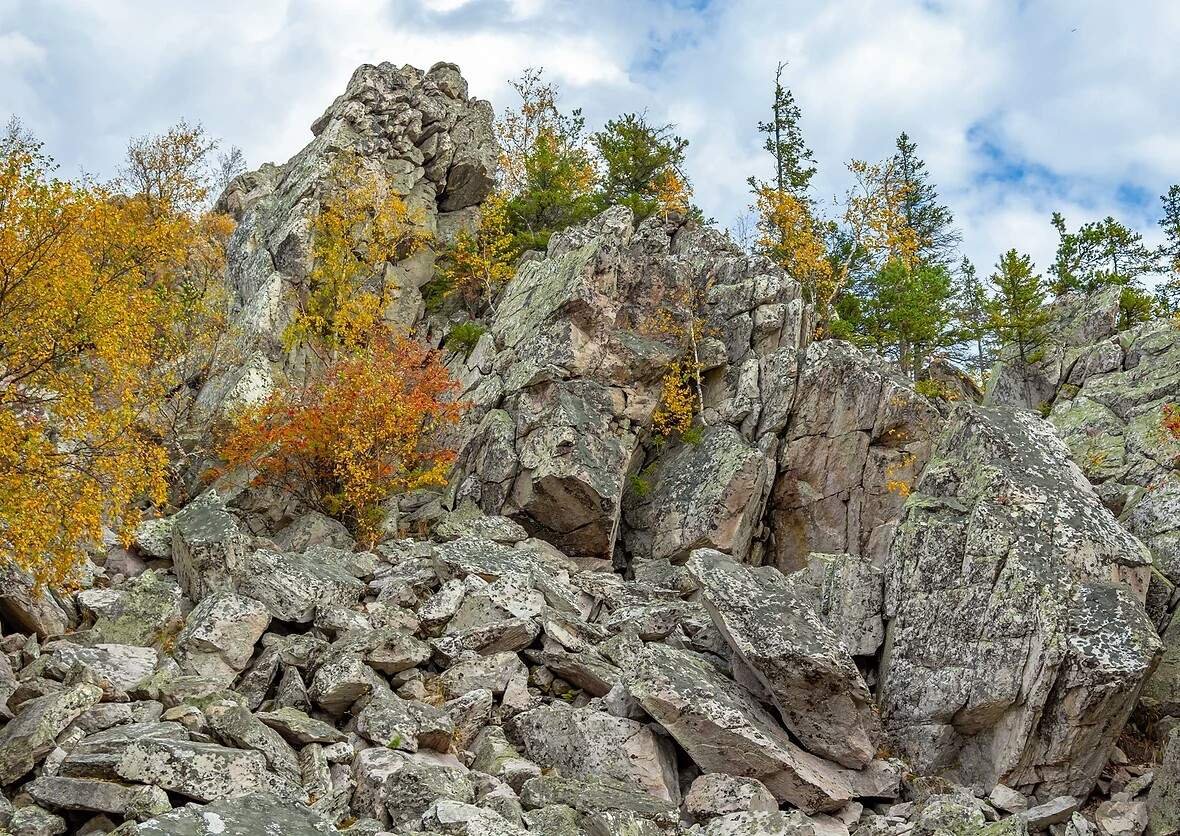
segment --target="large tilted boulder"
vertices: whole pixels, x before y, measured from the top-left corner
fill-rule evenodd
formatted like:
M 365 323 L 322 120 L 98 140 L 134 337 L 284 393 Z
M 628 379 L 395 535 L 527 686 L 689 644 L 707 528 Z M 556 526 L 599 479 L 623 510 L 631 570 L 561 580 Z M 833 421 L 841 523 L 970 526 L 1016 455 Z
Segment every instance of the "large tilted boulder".
M 862 554 L 882 563 L 907 494 L 925 466 L 942 421 L 939 411 L 887 362 L 843 342 L 829 340 L 811 344 L 802 358 L 778 458 L 778 472 L 768 505 L 767 520 L 771 535 L 767 561 L 788 572 L 803 567 L 810 552 Z
M 773 700 L 786 726 L 809 751 L 851 768 L 863 768 L 874 758 L 880 731 L 869 691 L 851 656 L 806 599 L 799 597 L 774 567 L 749 568 L 714 550 L 697 550 L 687 564 L 692 577 L 700 586 L 702 598 L 719 630 L 742 663 L 748 666 Z
M 911 495 L 890 552 L 885 605 L 888 629 L 879 696 L 885 726 L 917 771 L 943 775 L 986 791 L 999 782 L 1038 798 L 1088 795 L 1159 653 L 1160 643 L 1142 607 L 1150 570 L 1150 555 L 1106 510 L 1049 425 L 1030 413 L 1003 408 L 963 408 L 954 414 L 923 477 Z

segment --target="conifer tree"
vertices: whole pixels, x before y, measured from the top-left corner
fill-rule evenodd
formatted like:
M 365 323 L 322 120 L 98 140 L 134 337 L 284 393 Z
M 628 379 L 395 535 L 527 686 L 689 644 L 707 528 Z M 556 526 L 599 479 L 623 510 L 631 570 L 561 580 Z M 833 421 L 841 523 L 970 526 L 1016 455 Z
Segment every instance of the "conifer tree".
M 791 192 L 797 199 L 806 199 L 812 179 L 816 173 L 815 161 L 812 152 L 807 146 L 803 138 L 801 126 L 801 112 L 790 90 L 782 85 L 782 76 L 786 65 L 780 61 L 776 70 L 771 121 L 758 123 L 758 131 L 766 135 L 764 149 L 773 157 L 775 178 L 774 185 L 780 193 Z M 755 177 L 750 177 L 751 188 L 758 188 Z
M 1048 313 L 1045 307 L 1046 293 L 1042 276 L 1036 272 L 1030 256 L 1018 254 L 1014 248 L 1002 255 L 990 280 L 997 291 L 987 307 L 992 327 L 1003 345 L 1014 348 L 1017 356 L 1023 363 L 1036 362 L 1045 340 L 1045 326 L 1048 320 Z
M 983 382 L 995 358 L 994 334 L 988 311 L 989 295 L 972 262 L 964 256 L 957 271 L 957 284 L 955 306 L 955 313 L 959 328 L 959 337 L 966 348 L 961 357 L 968 367 L 973 369 L 978 380 Z
M 925 163 L 917 154 L 917 146 L 904 131 L 897 137 L 894 161 L 901 192 L 901 210 L 906 224 L 912 231 L 916 243 L 915 256 L 916 263 L 950 267 L 961 240 L 961 235 L 954 226 L 953 212 L 939 201 L 937 191 L 930 179 Z
M 1077 290 L 1089 293 L 1110 284 L 1125 285 L 1133 284 L 1143 276 L 1158 271 L 1158 253 L 1153 251 L 1144 243 L 1142 235 L 1109 216 L 1100 221 L 1083 223 L 1075 233 L 1069 231 L 1064 217 L 1059 213 L 1054 213 L 1051 221 L 1059 236 L 1055 261 L 1049 272 L 1054 276 L 1052 289 L 1056 295 Z
M 591 143 L 598 153 L 602 170 L 595 198 L 599 211 L 615 204 L 628 206 L 641 221 L 661 209 L 669 210 L 687 206 L 690 189 L 684 170 L 684 159 L 688 141 L 674 134 L 672 125 L 653 126 L 641 114 L 625 114 L 619 118 L 608 121 L 603 129 L 591 135 Z
M 1174 315 L 1180 311 L 1180 185 L 1172 185 L 1166 194 L 1161 197 L 1164 213 L 1159 224 L 1164 231 L 1166 241 L 1160 246 L 1159 254 L 1162 268 L 1166 271 L 1167 277 L 1156 291 L 1156 307 L 1162 315 Z
M 862 340 L 873 346 L 880 352 L 895 359 L 907 375 L 916 380 L 936 351 L 948 347 L 958 340 L 954 326 L 954 302 L 950 272 L 940 265 L 909 265 L 899 258 L 893 258 L 859 285 Z

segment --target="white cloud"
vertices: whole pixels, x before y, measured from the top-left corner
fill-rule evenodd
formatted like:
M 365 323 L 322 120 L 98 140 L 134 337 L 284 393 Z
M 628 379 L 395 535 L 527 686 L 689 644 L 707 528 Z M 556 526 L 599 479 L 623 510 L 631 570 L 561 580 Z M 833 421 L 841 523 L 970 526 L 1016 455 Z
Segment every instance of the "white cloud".
M 1053 0 L 800 0 L 786 5 L 779 0 L 597 0 L 593 4 L 571 0 L 211 0 L 198 6 L 133 0 L 0 0 L 0 117 L 18 111 L 68 171 L 110 173 L 128 137 L 158 130 L 181 117 L 202 121 L 211 132 L 243 147 L 250 162 L 286 159 L 309 139 L 308 126 L 341 90 L 357 64 L 384 60 L 426 66 L 443 59 L 460 63 L 474 93 L 508 104 L 507 80 L 524 67 L 542 65 L 563 87 L 568 105 L 582 105 L 592 126 L 622 111 L 647 111 L 654 120 L 673 121 L 690 141 L 690 171 L 705 212 L 728 224 L 749 202 L 744 179 L 767 168 L 753 125 L 765 115 L 774 65 L 789 60 L 788 80 L 803 110 L 806 135 L 819 160 L 818 192 L 829 197 L 846 187 L 845 159 L 885 157 L 902 129 L 913 137 L 964 231 L 964 250 L 983 267 L 992 264 L 1001 249 L 1016 245 L 1047 265 L 1054 245 L 1047 215 L 1059 208 L 1074 222 L 1114 212 L 1154 237 L 1155 196 L 1180 177 L 1180 64 L 1173 56 L 1180 35 L 1180 6 L 1167 0 L 1144 0 L 1132 7 Z

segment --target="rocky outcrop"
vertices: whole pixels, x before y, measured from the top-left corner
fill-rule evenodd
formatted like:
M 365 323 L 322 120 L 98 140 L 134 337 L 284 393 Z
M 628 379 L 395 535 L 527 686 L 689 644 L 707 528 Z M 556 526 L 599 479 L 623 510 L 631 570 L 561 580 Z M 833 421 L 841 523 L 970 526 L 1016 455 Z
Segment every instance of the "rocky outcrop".
M 1150 554 L 1106 510 L 1049 425 L 1025 411 L 961 408 L 952 418 L 928 467 L 910 498 L 890 552 L 885 609 L 888 626 L 879 697 L 885 725 L 918 771 L 939 773 L 986 791 L 999 782 L 1040 798 L 1066 794 L 1082 797 L 1091 789 L 1144 681 L 1154 668 L 1161 645 L 1142 607 L 1150 571 Z
M 807 836 L 1029 836 L 1127 836 L 1170 831 L 1176 752 L 1166 755 L 1158 776 L 1114 744 L 1160 651 L 1152 620 L 1172 639 L 1174 515 L 1165 473 L 1172 449 L 1146 429 L 1175 387 L 1175 339 L 1154 326 L 1115 336 L 1108 306 L 1068 308 L 1079 321 L 1029 384 L 1010 364 L 991 389 L 991 399 L 1048 397 L 1050 418 L 973 404 L 977 393 L 948 366 L 928 373 L 963 404 L 925 398 L 888 362 L 840 341 L 816 341 L 802 286 L 770 261 L 741 252 L 723 234 L 670 212 L 639 223 L 622 207 L 553 236 L 545 253 L 528 253 L 488 310 L 485 332 L 470 352 L 443 351 L 470 408 L 452 440 L 460 455 L 448 490 L 400 496 L 378 543 L 364 551 L 342 525 L 232 473 L 174 515 L 142 524 L 128 549 L 113 546 L 70 592 L 46 594 L 13 575 L 0 591 L 0 828 L 16 833 L 225 834 L 271 832 L 583 836 L 774 833 Z M 204 383 L 199 405 L 208 412 L 262 395 L 279 374 L 298 380 L 307 358 L 282 350 L 281 335 L 310 272 L 310 224 L 336 183 L 333 164 L 348 156 L 410 205 L 425 230 L 443 240 L 476 221 L 493 172 L 489 105 L 471 98 L 452 64 L 420 70 L 362 66 L 292 161 L 238 177 L 220 201 L 238 220 L 228 273 L 242 363 Z M 444 315 L 424 313 L 420 289 L 433 273 L 430 251 L 379 269 L 373 279 L 397 287 L 385 316 L 437 347 Z M 701 364 L 691 431 L 662 439 L 652 423 L 667 372 L 690 355 Z M 1180 651 L 1169 649 L 1142 705 L 1168 714 Z M 1087 438 L 1112 452 L 1077 468 Z

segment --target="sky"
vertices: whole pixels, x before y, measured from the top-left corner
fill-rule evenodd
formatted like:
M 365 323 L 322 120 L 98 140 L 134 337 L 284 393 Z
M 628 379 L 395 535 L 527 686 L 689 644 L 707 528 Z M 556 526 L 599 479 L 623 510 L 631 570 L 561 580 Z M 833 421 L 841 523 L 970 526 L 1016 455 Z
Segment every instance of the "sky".
M 913 138 L 963 236 L 963 249 L 986 276 L 1002 251 L 1015 246 L 1047 269 L 1056 244 L 1049 215 L 1061 210 L 1071 225 L 1112 214 L 1158 242 L 1159 196 L 1180 177 L 1180 2 L 1173 0 L 560 0 L 208 0 L 193 4 L 108 0 L 0 0 L 0 119 L 15 113 L 45 144 L 66 175 L 112 176 L 129 138 L 162 131 L 181 118 L 201 123 L 210 134 L 242 149 L 250 166 L 287 159 L 311 139 L 309 126 L 344 88 L 356 65 L 384 61 L 426 67 L 443 60 L 459 64 L 474 95 L 491 100 L 498 111 L 514 103 L 508 81 L 526 67 L 540 67 L 561 87 L 563 104 L 582 108 L 592 129 L 621 112 L 645 112 L 652 122 L 672 122 L 689 142 L 687 167 L 699 206 L 723 226 L 732 227 L 750 203 L 746 177 L 771 174 L 755 125 L 769 116 L 775 65 L 787 61 L 786 81 L 802 109 L 804 134 L 817 159 L 816 192 L 828 205 L 849 186 L 846 160 L 886 158 L 901 130 Z

